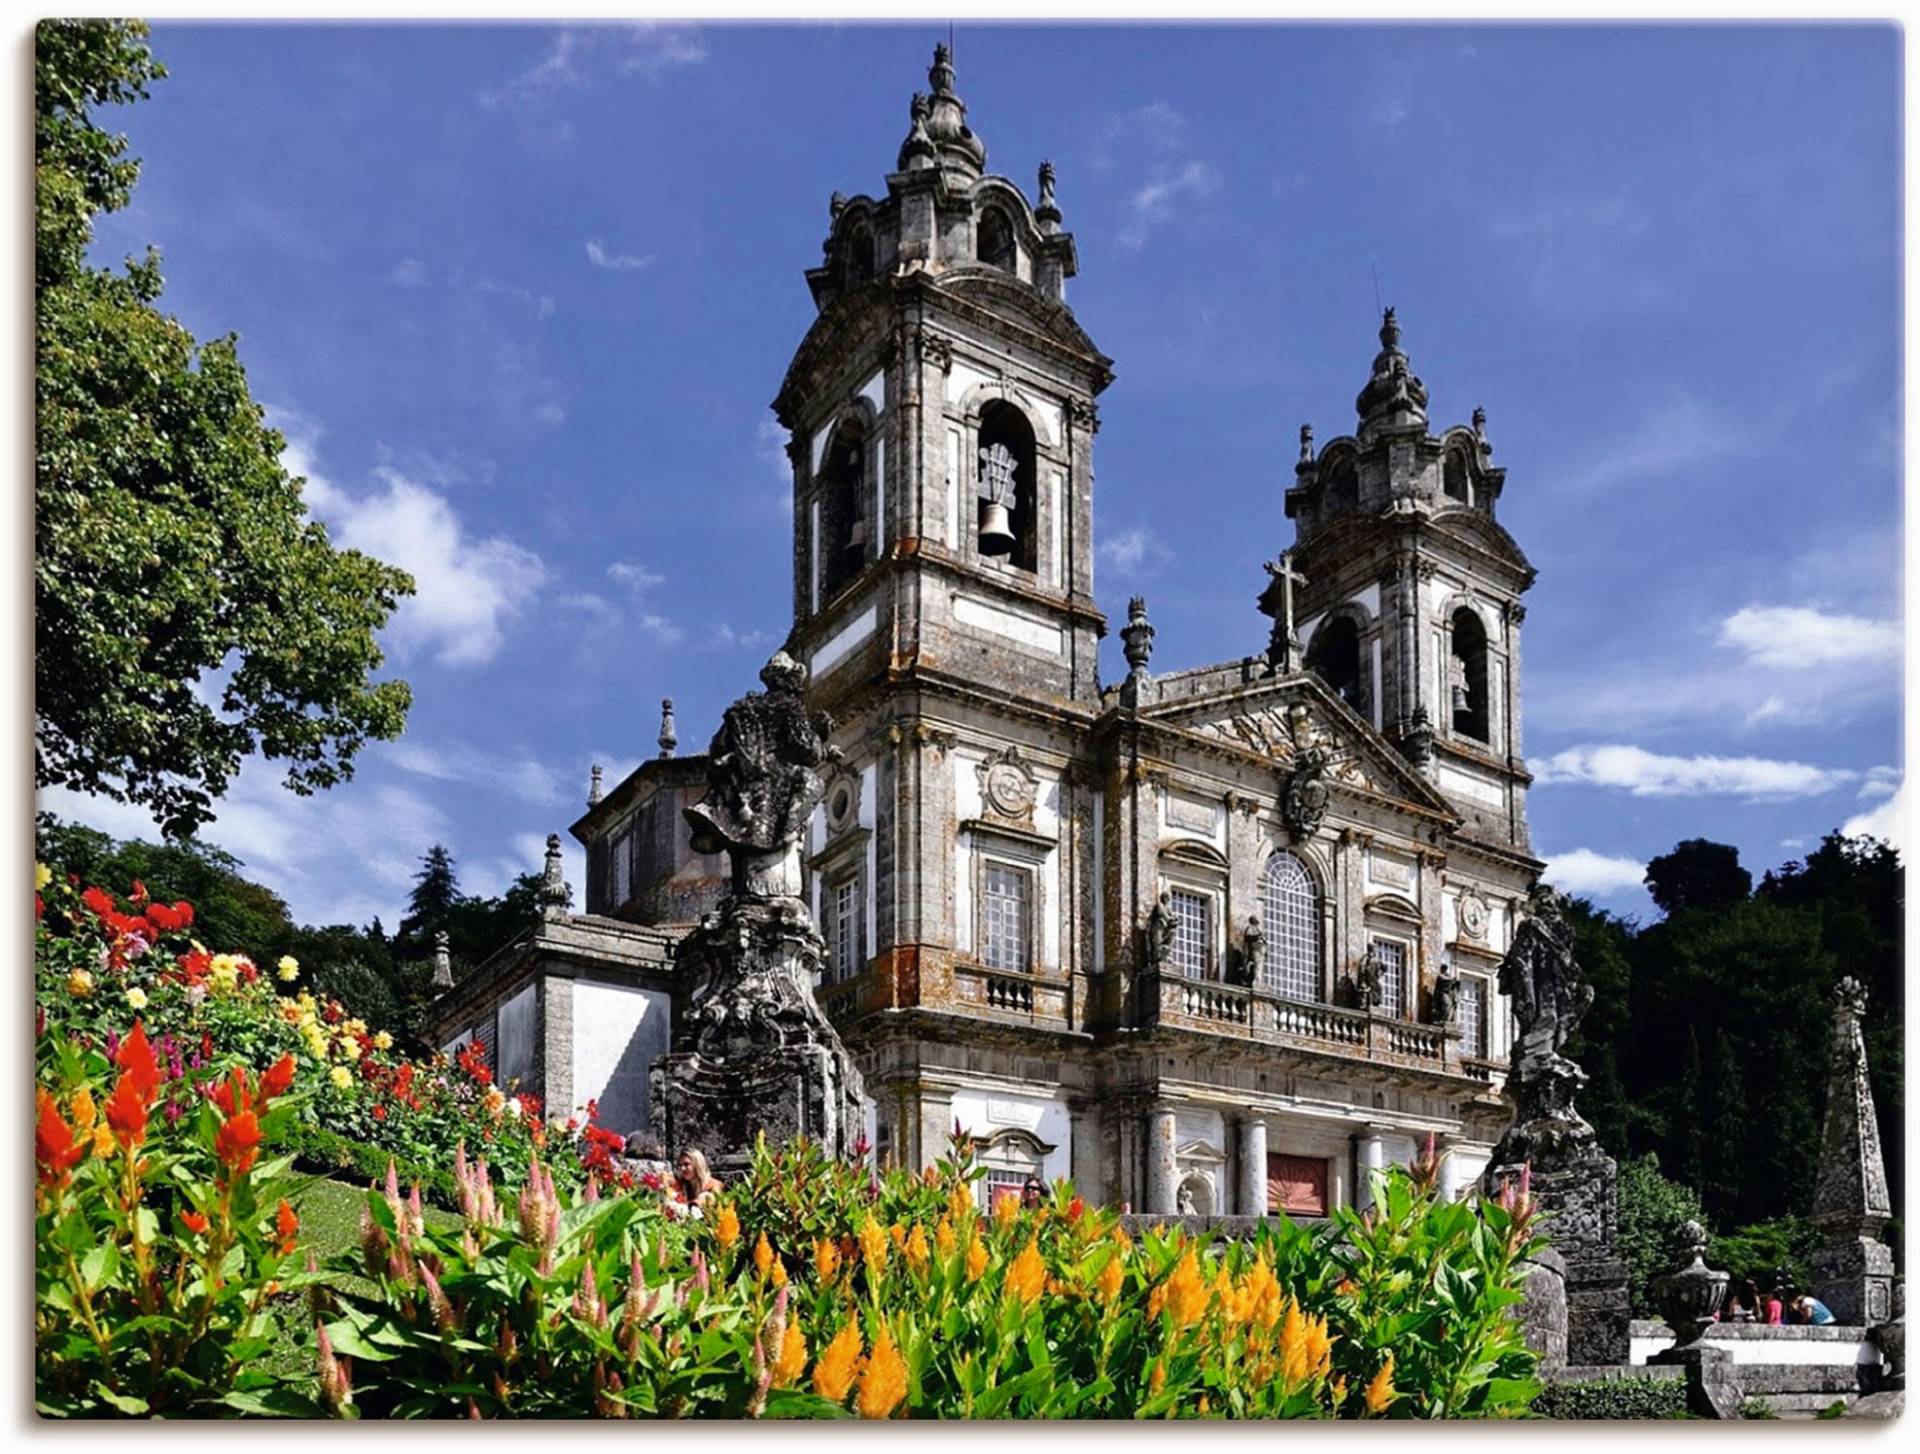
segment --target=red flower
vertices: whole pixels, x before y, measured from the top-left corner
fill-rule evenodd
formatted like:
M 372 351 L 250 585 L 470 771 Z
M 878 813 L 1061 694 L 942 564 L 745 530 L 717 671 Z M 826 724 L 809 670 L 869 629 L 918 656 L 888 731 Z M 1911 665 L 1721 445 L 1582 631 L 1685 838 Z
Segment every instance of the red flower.
M 182 932 L 193 924 L 193 908 L 189 902 L 180 901 L 170 906 L 159 902 L 150 904 L 146 911 L 146 917 L 156 931 L 162 933 Z
M 72 1129 L 61 1116 L 56 1102 L 51 1095 L 42 1092 L 40 1099 L 40 1118 L 36 1129 L 35 1152 L 39 1168 L 39 1180 L 44 1185 L 64 1185 L 71 1169 L 87 1152 L 85 1141 L 77 1142 Z
M 118 911 L 113 896 L 95 885 L 85 890 L 81 896 L 83 904 L 97 915 L 103 918 Z
M 194 1234 L 205 1234 L 209 1225 L 208 1219 L 202 1214 L 188 1210 L 180 1213 L 182 1221 Z
M 177 962 L 189 983 L 194 983 L 206 977 L 210 970 L 212 954 L 208 951 L 196 950 L 179 957 Z
M 282 1256 L 290 1255 L 294 1248 L 294 1241 L 299 1225 L 298 1218 L 287 1201 L 283 1197 L 279 1203 L 276 1226 L 279 1237 L 278 1253 Z
M 139 1091 L 134 1072 L 128 1071 L 120 1079 L 113 1093 L 102 1108 L 105 1120 L 123 1146 L 129 1150 L 145 1141 L 148 1109 L 147 1100 Z
M 258 1102 L 263 1106 L 273 1098 L 285 1092 L 293 1082 L 296 1069 L 295 1058 L 287 1052 L 260 1078 L 258 1089 Z
M 143 882 L 137 878 L 133 880 L 130 898 L 133 903 L 138 904 L 145 903 L 150 896 Z
M 1078 1195 L 1071 1199 L 1068 1208 L 1068 1215 L 1070 1220 L 1078 1221 L 1084 1212 L 1084 1203 Z
M 226 1117 L 232 1118 L 238 1114 L 245 1114 L 251 1109 L 244 1068 L 236 1066 L 231 1071 L 228 1081 L 222 1084 L 212 1092 L 212 1099 Z
M 132 1033 L 123 1041 L 114 1061 L 125 1073 L 121 1084 L 130 1084 L 132 1093 L 143 1101 L 150 1101 L 161 1082 L 158 1062 L 146 1036 L 142 1022 L 137 1019 Z
M 257 1118 L 249 1109 L 234 1116 L 223 1124 L 216 1136 L 216 1154 L 225 1167 L 234 1175 L 244 1175 L 249 1172 L 255 1160 L 262 1138 Z
M 387 1113 L 386 1106 L 381 1103 L 375 1103 L 372 1108 L 372 1114 L 374 1119 L 384 1121 L 387 1117 Z
M 44 914 L 44 901 L 41 895 L 37 891 L 34 897 L 35 909 L 35 917 L 37 921 L 42 918 Z

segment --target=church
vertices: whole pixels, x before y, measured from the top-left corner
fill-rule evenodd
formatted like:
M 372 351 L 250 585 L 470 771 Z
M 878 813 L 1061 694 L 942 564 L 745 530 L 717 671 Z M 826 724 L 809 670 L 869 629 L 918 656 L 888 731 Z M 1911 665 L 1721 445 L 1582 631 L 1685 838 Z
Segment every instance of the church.
M 1117 627 L 1128 675 L 1102 684 L 1097 646 L 1110 627 L 1094 590 L 1096 401 L 1114 375 L 1067 302 L 1078 258 L 1044 161 L 1033 193 L 990 171 L 942 45 L 880 195 L 834 196 L 822 260 L 805 275 L 818 309 L 774 400 L 793 469 L 792 625 L 784 649 L 808 669 L 808 705 L 831 714 L 839 755 L 807 841 L 808 896 L 829 953 L 817 998 L 856 1058 L 873 1102 L 871 1138 L 880 1161 L 921 1167 L 944 1153 L 957 1124 L 989 1170 L 983 1192 L 1069 1175 L 1084 1197 L 1147 1212 L 1318 1214 L 1366 1199 L 1366 1174 L 1435 1138 L 1453 1191 L 1477 1178 L 1510 1116 L 1499 1094 L 1513 1029 L 1497 970 L 1539 872 L 1526 822 L 1518 641 L 1533 567 L 1497 519 L 1505 472 L 1494 466 L 1483 417 L 1436 431 L 1390 308 L 1349 430 L 1318 444 L 1305 427 L 1284 506 L 1294 538 L 1250 587 L 1250 655 L 1210 665 L 1157 669 L 1148 603 L 1134 597 Z M 648 1067 L 669 1045 L 675 944 L 726 891 L 725 861 L 693 850 L 682 810 L 704 793 L 705 758 L 681 754 L 669 702 L 656 756 L 611 787 L 596 779 L 574 833 L 588 853 L 584 912 L 572 912 L 554 837 L 539 922 L 456 983 L 442 973 L 431 1032 L 447 1048 L 481 1039 L 497 1071 L 561 1117 L 594 1101 L 602 1123 L 623 1132 L 648 1126 Z

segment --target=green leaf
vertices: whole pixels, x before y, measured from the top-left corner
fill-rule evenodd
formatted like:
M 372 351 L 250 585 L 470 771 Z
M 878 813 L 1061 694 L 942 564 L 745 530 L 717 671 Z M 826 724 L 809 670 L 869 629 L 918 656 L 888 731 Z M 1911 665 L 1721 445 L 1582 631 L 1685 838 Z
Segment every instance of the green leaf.
M 111 1390 L 103 1383 L 97 1380 L 91 1384 L 91 1391 L 110 1406 L 129 1416 L 143 1417 L 149 1414 L 150 1407 L 147 1401 L 136 1396 L 117 1393 Z

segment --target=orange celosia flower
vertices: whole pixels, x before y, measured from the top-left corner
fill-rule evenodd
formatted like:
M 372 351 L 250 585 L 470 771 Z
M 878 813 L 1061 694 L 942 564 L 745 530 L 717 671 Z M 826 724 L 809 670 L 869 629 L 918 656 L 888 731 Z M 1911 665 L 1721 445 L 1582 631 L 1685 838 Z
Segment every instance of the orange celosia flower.
M 903 1248 L 907 1234 L 905 1226 L 899 1223 L 895 1223 L 888 1230 L 893 1243 L 896 1248 Z
M 98 1115 L 94 1098 L 89 1088 L 83 1087 L 74 1094 L 71 1104 L 74 1128 L 77 1133 L 91 1130 Z
M 872 1352 L 861 1372 L 855 1406 L 862 1418 L 881 1419 L 888 1417 L 905 1396 L 907 1389 L 906 1367 L 893 1341 L 889 1327 L 883 1321 Z
M 226 1121 L 217 1132 L 215 1148 L 217 1157 L 232 1175 L 243 1176 L 249 1172 L 254 1162 L 262 1137 L 257 1117 L 250 1109 Z
M 834 1404 L 842 1403 L 853 1383 L 864 1344 L 856 1318 L 851 1318 L 830 1343 L 816 1365 L 813 1376 L 813 1385 L 816 1393 Z
M 955 1221 L 964 1222 L 969 1218 L 974 1209 L 974 1203 L 971 1193 L 965 1184 L 957 1184 L 949 1191 L 947 1204 L 949 1214 Z
M 40 1099 L 40 1117 L 36 1128 L 35 1149 L 39 1180 L 44 1185 L 64 1186 L 73 1166 L 86 1155 L 87 1148 L 84 1142 L 76 1142 L 72 1129 L 61 1116 L 57 1104 L 51 1096 L 43 1093 Z
M 258 1088 L 259 1102 L 263 1107 L 267 1101 L 285 1092 L 293 1083 L 297 1064 L 291 1053 L 286 1053 L 261 1076 Z
M 145 1138 L 147 1122 L 147 1107 L 145 1099 L 138 1091 L 138 1079 L 133 1071 L 123 1074 L 103 1109 L 104 1117 L 120 1144 L 130 1149 L 141 1144 Z
M 1183 1327 L 1195 1321 L 1205 1312 L 1210 1296 L 1210 1290 L 1199 1272 L 1197 1258 L 1193 1246 L 1188 1246 L 1167 1283 L 1168 1302 L 1176 1327 Z
M 282 1256 L 290 1255 L 294 1249 L 294 1239 L 299 1227 L 299 1219 L 287 1201 L 283 1197 L 279 1203 L 276 1221 L 276 1228 L 279 1238 L 278 1254 Z
M 757 1272 L 762 1277 L 766 1277 L 775 1261 L 774 1255 L 765 1232 L 762 1230 L 759 1234 L 752 1255 Z
M 858 1235 L 869 1278 L 878 1279 L 884 1272 L 887 1260 L 888 1246 L 886 1233 L 869 1212 L 860 1227 Z
M 1155 1361 L 1149 1380 L 1150 1393 L 1157 1394 L 1163 1390 L 1167 1375 L 1164 1359 Z
M 957 1245 L 957 1237 L 950 1219 L 943 1216 L 936 1229 L 935 1244 L 938 1254 L 943 1261 L 951 1256 Z
M 772 1263 L 770 1271 L 771 1283 L 776 1289 L 785 1286 L 789 1280 L 783 1261 L 777 1258 Z
M 1147 1310 L 1149 1318 L 1157 1318 L 1165 1306 L 1167 1298 L 1167 1288 L 1165 1282 L 1154 1286 L 1149 1293 L 1147 1304 Z
M 1393 1387 L 1394 1354 L 1389 1351 L 1383 1364 L 1364 1391 L 1364 1398 L 1369 1411 L 1376 1414 L 1384 1412 L 1400 1395 Z
M 1337 1409 L 1344 1400 L 1347 1389 L 1347 1384 L 1344 1375 L 1334 1378 L 1329 1386 L 1333 1407 Z
M 831 1239 L 821 1238 L 816 1241 L 814 1259 L 817 1280 L 823 1285 L 830 1283 L 838 1269 L 840 1260 L 837 1250 Z
M 1119 1254 L 1108 1257 L 1098 1277 L 1096 1285 L 1104 1303 L 1111 1304 L 1118 1295 L 1122 1287 L 1124 1278 L 1124 1260 Z
M 989 1259 L 987 1250 L 977 1234 L 970 1241 L 967 1257 L 967 1273 L 970 1281 L 977 1281 L 987 1267 Z
M 729 1249 L 738 1241 L 741 1229 L 738 1215 L 731 1203 L 723 1203 L 715 1217 L 715 1237 L 723 1251 Z
M 904 1249 L 904 1253 L 909 1264 L 916 1273 L 923 1272 L 926 1268 L 930 1259 L 930 1249 L 923 1227 L 916 1222 L 907 1238 Z
M 1007 1270 L 1005 1285 L 1008 1293 L 1024 1304 L 1031 1304 L 1045 1287 L 1046 1269 L 1034 1241 L 1030 1241 Z
M 96 1159 L 108 1159 L 113 1155 L 116 1145 L 111 1128 L 103 1122 L 93 1127 L 91 1151 Z
M 205 1215 L 190 1210 L 180 1212 L 181 1219 L 188 1229 L 196 1234 L 205 1234 L 209 1226 L 209 1220 Z
M 785 1387 L 795 1382 L 804 1370 L 807 1356 L 807 1348 L 797 1317 L 788 1322 L 783 1333 L 778 1354 L 773 1367 L 772 1376 L 774 1386 Z
M 1011 1191 L 1004 1191 L 996 1198 L 993 1208 L 993 1214 L 996 1221 L 1002 1228 L 1008 1225 L 1017 1217 L 1020 1207 L 1019 1195 Z

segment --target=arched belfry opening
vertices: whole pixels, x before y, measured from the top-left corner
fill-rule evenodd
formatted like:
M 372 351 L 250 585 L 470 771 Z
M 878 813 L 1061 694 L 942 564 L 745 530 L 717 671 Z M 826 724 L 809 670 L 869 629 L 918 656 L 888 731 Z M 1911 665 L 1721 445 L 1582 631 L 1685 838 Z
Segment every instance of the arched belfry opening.
M 1034 572 L 1037 564 L 1037 446 L 1032 428 L 1022 410 L 1004 401 L 994 401 L 982 411 L 978 435 L 977 474 L 977 547 L 981 555 L 1004 560 L 1020 570 Z
M 1449 687 L 1451 718 L 1454 733 L 1485 744 L 1491 742 L 1488 681 L 1488 641 L 1484 624 L 1476 611 L 1464 606 L 1455 611 L 1451 621 L 1449 668 Z
M 1325 510 L 1330 514 L 1357 510 L 1359 502 L 1359 482 L 1357 469 L 1351 454 L 1342 453 L 1326 465 L 1327 481 L 1325 496 Z
M 1448 451 L 1444 464 L 1443 483 L 1444 493 L 1447 498 L 1470 506 L 1472 502 L 1470 480 L 1465 452 L 1457 448 Z
M 1005 212 L 997 207 L 989 207 L 981 214 L 978 224 L 976 246 L 978 260 L 983 264 L 1011 273 L 1017 272 L 1017 250 L 1012 226 Z
M 844 265 L 846 284 L 849 288 L 859 286 L 871 280 L 875 273 L 875 245 L 873 233 L 863 226 L 854 229 L 848 236 L 845 244 Z
M 822 601 L 830 599 L 854 579 L 872 557 L 875 531 L 866 471 L 866 441 L 862 430 L 850 421 L 837 428 L 823 457 L 817 484 L 819 505 L 819 553 Z
M 1358 623 L 1351 616 L 1339 615 L 1326 620 L 1315 632 L 1307 654 L 1307 667 L 1320 675 L 1332 690 L 1364 717 L 1370 714 Z

